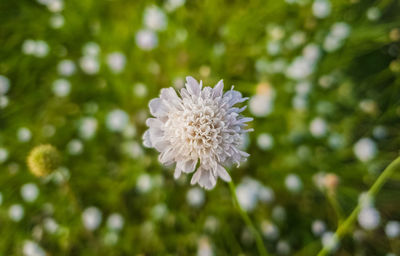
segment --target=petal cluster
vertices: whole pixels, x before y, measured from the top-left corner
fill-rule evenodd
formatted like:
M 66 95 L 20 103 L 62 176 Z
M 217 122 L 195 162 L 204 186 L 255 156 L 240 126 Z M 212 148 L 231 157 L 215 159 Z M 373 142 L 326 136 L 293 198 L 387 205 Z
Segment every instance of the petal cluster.
M 216 184 L 218 177 L 228 182 L 232 179 L 223 166 L 231 164 L 239 164 L 246 159 L 249 155 L 239 149 L 244 133 L 252 130 L 246 129 L 247 123 L 253 119 L 244 117 L 240 113 L 247 107 L 237 108 L 236 104 L 244 102 L 249 98 L 242 97 L 241 93 L 232 89 L 223 94 L 223 81 L 219 81 L 214 88 L 202 86 L 202 81 L 198 82 L 193 77 L 187 77 L 185 87 L 180 90 L 179 96 L 173 88 L 162 89 L 159 97 L 150 101 L 149 106 L 153 118 L 148 118 L 146 124 L 149 128 L 143 135 L 144 146 L 154 148 L 160 153 L 159 160 L 163 165 L 170 165 L 176 163 L 174 177 L 179 178 L 182 172 L 187 173 L 195 172 L 191 180 L 192 185 L 197 183 L 206 189 L 212 189 Z

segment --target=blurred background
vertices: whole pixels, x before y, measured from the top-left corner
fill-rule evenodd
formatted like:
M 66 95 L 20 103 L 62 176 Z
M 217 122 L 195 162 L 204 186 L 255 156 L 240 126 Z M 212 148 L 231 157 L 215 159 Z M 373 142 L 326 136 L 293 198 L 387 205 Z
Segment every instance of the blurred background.
M 20 255 L 31 256 L 56 255 L 258 255 L 254 239 L 234 208 L 228 185 L 220 180 L 214 190 L 208 192 L 190 184 L 190 175 L 183 175 L 177 182 L 173 178 L 173 169 L 162 167 L 157 160 L 157 151 L 143 148 L 141 136 L 146 128 L 144 122 L 149 115 L 147 103 L 166 87 L 181 88 L 187 75 L 203 80 L 204 85 L 213 86 L 222 78 L 228 90 L 232 85 L 250 99 L 245 115 L 256 118 L 251 125 L 255 131 L 245 138 L 243 146 L 251 155 L 246 163 L 229 171 L 235 182 L 240 203 L 254 221 L 272 255 L 316 255 L 322 245 L 331 246 L 334 255 L 400 255 L 400 173 L 395 174 L 375 199 L 363 195 L 386 166 L 398 156 L 400 143 L 400 3 L 395 0 L 370 1 L 358 0 L 292 0 L 280 1 L 176 0 L 154 1 L 90 0 L 1 0 L 0 8 L 0 255 Z M 51 144 L 60 150 L 62 165 L 46 177 L 35 177 L 25 163 L 29 152 L 40 144 Z M 338 225 L 359 202 L 363 205 L 352 231 L 339 244 L 332 236 Z

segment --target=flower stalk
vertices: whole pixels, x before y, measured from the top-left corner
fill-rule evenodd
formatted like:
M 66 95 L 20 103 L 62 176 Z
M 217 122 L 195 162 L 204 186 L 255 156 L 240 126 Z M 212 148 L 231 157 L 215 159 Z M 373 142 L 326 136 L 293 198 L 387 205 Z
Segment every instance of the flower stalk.
M 392 175 L 396 170 L 400 170 L 400 157 L 398 157 L 388 165 L 368 191 L 368 196 L 374 198 L 386 182 Z M 346 234 L 353 225 L 356 220 L 361 208 L 360 202 L 356 207 L 345 221 L 340 224 L 336 231 L 334 235 L 338 242 L 345 234 Z M 326 247 L 323 247 L 317 256 L 324 256 L 328 254 L 330 250 Z
M 247 213 L 240 205 L 237 197 L 235 185 L 234 185 L 233 181 L 229 181 L 229 187 L 231 192 L 234 203 L 234 205 L 238 212 L 241 217 L 245 223 L 252 233 L 256 241 L 256 245 L 260 256 L 267 256 L 269 255 L 264 245 L 261 234 L 258 231 L 255 227 L 253 223 Z

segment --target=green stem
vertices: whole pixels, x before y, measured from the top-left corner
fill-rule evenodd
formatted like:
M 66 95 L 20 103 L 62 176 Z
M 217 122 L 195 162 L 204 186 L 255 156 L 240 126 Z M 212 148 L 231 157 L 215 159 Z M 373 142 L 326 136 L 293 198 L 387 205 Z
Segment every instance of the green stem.
M 238 200 L 234 183 L 232 180 L 229 184 L 230 189 L 234 202 L 235 207 L 238 211 L 243 220 L 246 224 L 252 233 L 255 238 L 256 242 L 256 244 L 259 254 L 263 256 L 267 256 L 269 255 L 265 247 L 261 236 L 257 229 L 255 227 L 247 213 L 240 205 Z
M 326 196 L 334 211 L 338 219 L 338 226 L 342 223 L 344 218 L 343 216 L 343 212 L 340 206 L 340 205 L 337 200 L 335 192 L 331 191 L 327 191 L 326 194 Z
M 392 162 L 391 162 L 381 174 L 369 190 L 368 192 L 368 196 L 375 197 L 385 183 L 395 171 L 400 169 L 400 157 L 398 157 Z M 359 212 L 361 209 L 360 202 L 349 216 L 337 229 L 335 233 L 335 236 L 338 241 L 345 235 L 352 226 L 356 220 Z M 323 247 L 317 256 L 326 256 L 329 252 L 329 248 Z

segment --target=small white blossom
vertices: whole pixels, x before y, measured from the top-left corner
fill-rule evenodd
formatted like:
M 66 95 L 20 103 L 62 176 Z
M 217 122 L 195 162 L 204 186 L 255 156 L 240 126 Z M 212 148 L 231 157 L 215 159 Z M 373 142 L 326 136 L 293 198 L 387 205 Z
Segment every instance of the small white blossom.
M 257 143 L 259 147 L 263 150 L 267 150 L 271 149 L 274 145 L 274 139 L 270 134 L 266 133 L 261 133 L 257 138 Z
M 8 91 L 10 87 L 10 82 L 8 78 L 2 75 L 0 75 L 0 95 L 6 94 Z
M 10 219 L 14 221 L 15 222 L 19 222 L 24 216 L 24 209 L 22 205 L 18 204 L 13 204 L 15 205 L 11 205 L 8 212 Z
M 63 97 L 68 96 L 69 92 L 70 94 L 71 85 L 69 81 L 65 79 L 58 79 L 53 82 L 52 89 L 54 94 L 59 97 Z
M 113 52 L 107 56 L 107 63 L 111 71 L 116 74 L 121 73 L 125 67 L 126 62 L 126 58 L 124 54 L 120 52 Z
M 303 185 L 301 180 L 298 175 L 294 174 L 290 174 L 286 176 L 285 181 L 285 185 L 287 189 L 291 192 L 296 193 L 300 191 L 302 189 Z
M 313 15 L 318 18 L 326 18 L 331 12 L 331 3 L 327 0 L 315 0 L 312 6 Z
M 66 59 L 59 62 L 59 64 L 57 66 L 57 70 L 60 75 L 65 76 L 70 76 L 74 74 L 76 70 L 76 67 L 73 61 L 71 60 Z
M 395 238 L 400 236 L 400 222 L 398 221 L 388 221 L 385 227 L 385 232 L 389 239 L 390 238 Z
M 193 77 L 186 77 L 186 88 L 181 89 L 179 97 L 173 88 L 162 89 L 160 97 L 150 101 L 149 105 L 151 114 L 156 118 L 148 118 L 146 123 L 149 128 L 143 136 L 145 147 L 155 147 L 160 153 L 159 159 L 162 164 L 169 165 L 176 162 L 174 177 L 179 178 L 182 172 L 187 173 L 195 172 L 191 180 L 192 185 L 197 183 L 207 189 L 212 189 L 216 184 L 218 176 L 229 183 L 231 179 L 223 165 L 235 163 L 239 164 L 250 155 L 238 149 L 242 141 L 242 135 L 250 130 L 245 129 L 246 123 L 253 119 L 241 117 L 240 113 L 247 107 L 239 108 L 233 106 L 248 99 L 243 97 L 241 93 L 232 89 L 223 94 L 223 83 L 221 79 L 214 88 L 208 87 L 202 88 L 202 82 L 198 83 Z M 201 162 L 199 167 L 195 173 L 197 162 Z
M 27 142 L 31 139 L 32 135 L 30 130 L 29 129 L 25 127 L 22 127 L 18 129 L 17 133 L 17 137 L 19 141 L 23 142 Z
M 309 129 L 312 135 L 317 138 L 320 138 L 327 134 L 327 130 L 328 128 L 325 120 L 319 117 L 316 118 L 311 121 Z
M 107 226 L 109 229 L 116 230 L 121 230 L 123 228 L 124 224 L 124 218 L 118 213 L 114 213 L 110 215 L 107 220 Z
M 37 198 L 39 194 L 39 190 L 36 184 L 32 183 L 28 183 L 24 185 L 23 185 L 20 190 L 22 198 L 27 202 L 34 202 Z
M 113 110 L 107 114 L 106 121 L 107 128 L 111 131 L 116 132 L 121 132 L 125 129 L 129 122 L 129 118 L 128 114 L 124 111 L 120 109 L 117 109 Z
M 82 220 L 84 225 L 87 230 L 92 230 L 90 231 L 97 229 L 101 223 L 102 219 L 102 212 L 97 208 L 93 206 L 92 206 L 85 209 L 82 214 Z
M 361 227 L 367 230 L 372 230 L 378 227 L 380 222 L 380 215 L 378 211 L 375 208 L 371 207 L 366 207 L 362 209 L 361 210 L 358 215 L 358 221 Z
M 312 231 L 315 236 L 319 236 L 324 232 L 326 231 L 326 226 L 325 222 L 324 222 L 321 220 L 315 220 L 314 222 L 313 220 L 312 227 Z
M 143 30 L 140 30 L 136 33 L 135 40 L 138 47 L 143 50 L 148 51 L 154 49 L 158 44 L 158 38 L 156 33 L 151 30 L 145 29 L 141 29 Z
M 1 163 L 5 162 L 8 158 L 8 156 L 9 154 L 7 149 L 0 147 L 0 163 Z
M 22 251 L 24 256 L 45 256 L 46 254 L 46 252 L 35 242 L 30 240 L 26 240 L 23 245 L 23 247 Z
M 194 207 L 199 207 L 204 203 L 205 197 L 204 191 L 199 188 L 195 188 L 192 188 L 187 192 L 186 199 L 189 204 Z
M 144 23 L 146 27 L 152 30 L 157 31 L 161 31 L 166 29 L 167 25 L 167 18 L 164 12 L 158 7 L 154 5 L 151 6 L 146 8 L 144 11 L 143 23 Z
M 375 143 L 372 139 L 368 138 L 363 138 L 361 139 L 355 143 L 353 149 L 354 153 L 359 160 L 363 162 L 366 162 L 373 159 L 377 153 L 377 147 Z

